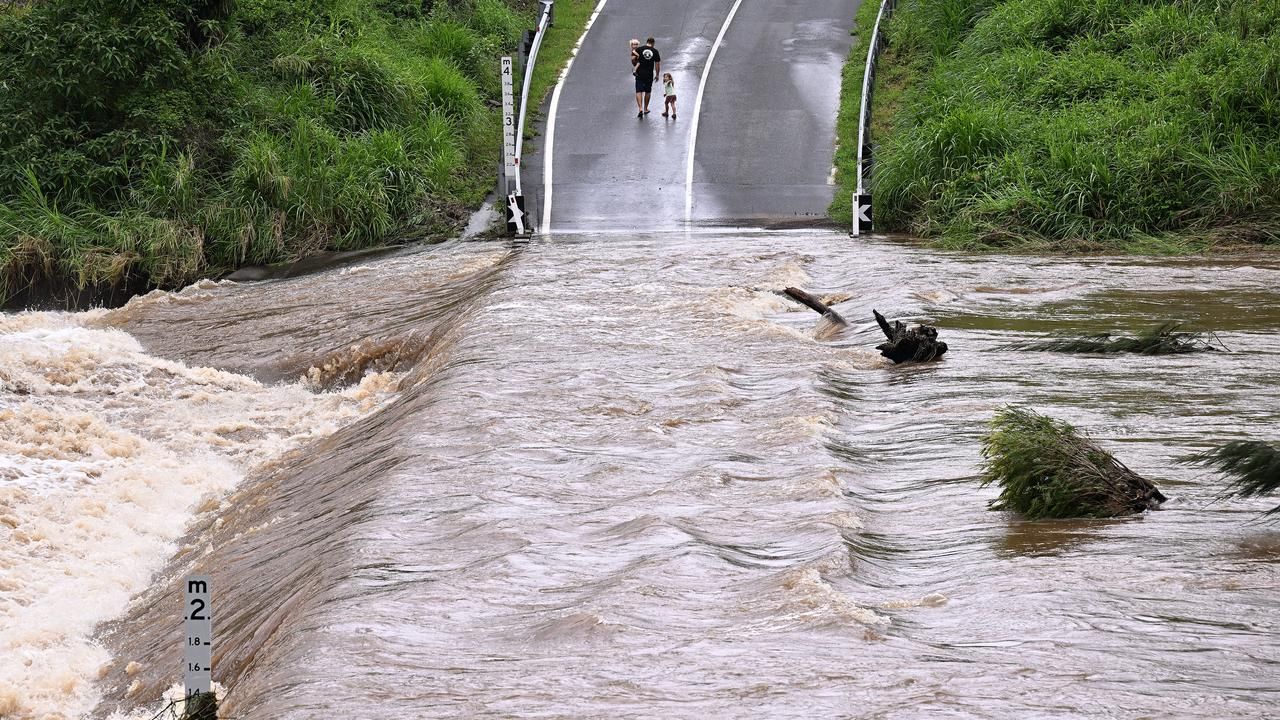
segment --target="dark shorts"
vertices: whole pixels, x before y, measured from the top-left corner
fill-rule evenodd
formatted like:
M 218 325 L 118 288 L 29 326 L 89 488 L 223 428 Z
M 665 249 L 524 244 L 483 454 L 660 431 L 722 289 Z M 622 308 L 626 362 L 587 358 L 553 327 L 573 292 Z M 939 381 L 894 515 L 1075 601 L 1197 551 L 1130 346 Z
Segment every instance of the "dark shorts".
M 636 77 L 635 87 L 637 93 L 652 93 L 653 80 L 652 75 L 647 75 L 642 76 L 638 74 Z

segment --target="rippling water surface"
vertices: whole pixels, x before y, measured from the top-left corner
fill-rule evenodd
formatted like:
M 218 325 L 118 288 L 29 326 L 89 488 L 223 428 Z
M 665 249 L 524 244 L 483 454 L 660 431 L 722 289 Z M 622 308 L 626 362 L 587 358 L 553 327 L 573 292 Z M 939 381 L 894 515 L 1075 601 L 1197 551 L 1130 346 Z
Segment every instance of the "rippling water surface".
M 85 315 L 6 315 L 0 328 L 0 422 L 29 423 L 36 413 L 86 416 L 106 433 L 127 433 L 150 452 L 112 457 L 104 440 L 5 439 L 0 534 L 56 522 L 56 508 L 94 498 L 100 543 L 67 539 L 63 554 L 34 536 L 0 549 L 0 590 L 28 594 L 0 601 L 0 639 L 17 682 L 0 678 L 0 716 L 116 714 L 150 718 L 180 678 L 177 578 L 195 569 L 215 577 L 215 666 L 226 717 L 738 717 L 1177 718 L 1272 717 L 1280 694 L 1280 530 L 1256 518 L 1277 500 L 1213 502 L 1221 481 L 1173 463 L 1178 456 L 1228 438 L 1280 438 L 1280 263 L 1269 258 L 1198 260 L 974 258 L 828 234 L 728 232 L 687 235 L 562 235 L 513 250 L 499 244 L 457 243 L 305 278 L 254 285 L 208 284 Z M 1079 425 L 1172 497 L 1163 510 L 1119 521 L 1029 523 L 985 508 L 995 491 L 977 486 L 979 436 L 994 411 L 1006 403 L 1022 403 Z M 1157 358 L 1010 352 L 996 347 L 1051 331 L 1141 330 L 1170 318 L 1213 329 L 1232 352 Z M 873 306 L 893 319 L 934 321 L 952 349 L 942 363 L 896 368 L 877 357 Z M 72 621 L 50 610 L 61 590 L 37 585 L 51 572 L 80 582 L 96 561 L 115 603 Z M 832 297 L 855 328 L 823 339 L 817 316 L 774 293 L 791 284 Z M 47 368 L 74 361 L 110 338 L 75 382 L 60 384 Z M 205 498 L 156 527 L 127 521 L 195 498 Z M 97 682 L 45 682 L 21 657 L 72 678 L 89 671 Z M 150 507 L 130 496 L 137 486 L 165 491 Z M 106 366 L 127 368 L 125 385 L 102 379 Z M 94 497 L 111 472 L 132 475 Z

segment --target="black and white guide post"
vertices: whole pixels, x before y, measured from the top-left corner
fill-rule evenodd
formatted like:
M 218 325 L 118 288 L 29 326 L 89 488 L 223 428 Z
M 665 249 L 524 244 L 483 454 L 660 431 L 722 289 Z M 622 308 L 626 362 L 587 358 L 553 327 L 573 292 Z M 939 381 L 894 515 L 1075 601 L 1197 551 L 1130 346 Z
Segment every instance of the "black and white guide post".
M 853 195 L 853 236 L 857 237 L 864 231 L 872 230 L 872 196 L 867 193 L 858 192 Z

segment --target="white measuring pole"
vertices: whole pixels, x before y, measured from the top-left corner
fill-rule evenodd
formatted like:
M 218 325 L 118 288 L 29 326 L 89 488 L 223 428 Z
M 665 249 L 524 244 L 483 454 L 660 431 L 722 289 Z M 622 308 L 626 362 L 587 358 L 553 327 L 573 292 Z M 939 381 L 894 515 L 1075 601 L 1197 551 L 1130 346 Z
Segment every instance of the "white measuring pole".
M 514 99 L 513 66 L 512 58 L 504 55 L 501 59 L 501 72 L 503 119 L 504 194 L 510 193 L 513 188 L 512 184 L 519 185 L 517 158 L 517 134 Z
M 192 575 L 185 578 L 185 594 L 184 611 L 186 636 L 184 647 L 184 675 L 185 697 L 189 698 L 196 693 L 208 693 L 212 691 L 211 674 L 212 642 L 211 579 L 208 575 Z

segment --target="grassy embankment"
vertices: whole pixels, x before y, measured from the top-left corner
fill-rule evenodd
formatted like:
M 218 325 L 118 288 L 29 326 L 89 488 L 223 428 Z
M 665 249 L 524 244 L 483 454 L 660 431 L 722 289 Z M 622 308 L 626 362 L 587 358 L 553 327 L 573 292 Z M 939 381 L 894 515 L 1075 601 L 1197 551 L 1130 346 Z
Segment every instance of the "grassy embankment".
M 513 52 L 522 30 L 535 24 L 535 1 L 531 0 L 61 0 L 22 8 L 0 8 L 0 159 L 0 303 L 31 284 L 73 288 L 124 283 L 172 287 L 244 265 L 290 260 L 323 250 L 346 250 L 451 233 L 490 189 L 500 152 L 498 56 Z M 580 27 L 566 29 L 585 0 L 561 0 L 557 35 L 577 37 Z M 544 48 L 544 61 L 558 65 L 569 53 L 552 37 Z
M 875 101 L 877 158 L 873 179 L 878 228 L 912 232 L 949 248 L 1072 251 L 1190 252 L 1218 246 L 1280 242 L 1280 1 L 1242 0 L 904 0 L 887 28 L 891 49 L 884 58 Z M 867 48 L 863 43 L 847 69 L 840 135 L 845 145 L 838 160 L 843 188 L 832 208 L 833 217 L 847 221 L 862 64 Z M 872 26 L 875 2 L 867 2 L 858 18 L 859 28 Z

